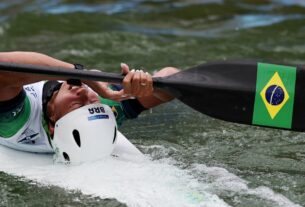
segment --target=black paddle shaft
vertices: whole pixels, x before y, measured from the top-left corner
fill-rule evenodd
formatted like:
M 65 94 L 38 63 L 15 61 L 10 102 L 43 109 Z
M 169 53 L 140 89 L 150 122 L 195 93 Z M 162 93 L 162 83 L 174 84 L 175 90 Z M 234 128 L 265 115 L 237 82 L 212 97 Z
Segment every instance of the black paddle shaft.
M 168 91 L 184 103 L 190 106 L 196 110 L 210 116 L 224 120 L 233 122 L 250 124 L 252 121 L 253 105 L 255 96 L 256 78 L 256 63 L 252 62 L 219 62 L 200 65 L 165 78 L 160 78 L 159 81 L 158 86 Z
M 164 89 L 189 106 L 198 111 L 209 116 L 227 121 L 238 123 L 285 129 L 296 131 L 305 131 L 305 70 L 304 66 L 299 66 L 295 67 L 253 62 L 233 61 L 226 61 L 203 64 L 165 78 L 160 78 L 157 86 Z
M 245 124 L 287 129 L 297 131 L 305 131 L 305 72 L 304 67 L 299 66 L 294 68 L 287 66 L 283 66 L 253 62 L 233 61 L 218 62 L 203 64 L 180 72 L 170 76 L 154 78 L 154 86 L 166 91 L 189 106 L 198 111 L 213 117 L 227 121 Z M 124 77 L 117 74 L 93 71 L 88 71 L 70 70 L 63 68 L 46 67 L 42 66 L 24 65 L 8 63 L 0 63 L 0 71 L 11 71 L 36 74 L 41 74 L 55 77 L 59 79 L 79 79 L 121 83 Z M 289 76 L 290 72 L 295 72 L 294 79 Z
M 124 77 L 124 76 L 116 74 L 103 72 L 98 70 L 94 70 L 90 71 L 86 70 L 76 70 L 58 67 L 39 66 L 35 65 L 29 65 L 12 63 L 0 62 L 0 71 L 5 71 L 18 72 L 36 75 L 43 75 L 55 77 L 59 79 L 81 79 L 86 80 L 101 81 L 117 83 L 121 83 Z

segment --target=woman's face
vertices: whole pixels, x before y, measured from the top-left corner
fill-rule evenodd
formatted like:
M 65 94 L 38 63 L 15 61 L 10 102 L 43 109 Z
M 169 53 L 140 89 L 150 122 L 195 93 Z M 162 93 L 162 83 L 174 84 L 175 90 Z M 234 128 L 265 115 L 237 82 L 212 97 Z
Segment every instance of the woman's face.
M 85 105 L 91 104 L 94 103 L 99 103 L 100 101 L 97 94 L 83 83 L 81 86 L 76 86 L 67 84 L 67 82 L 64 82 L 61 87 L 59 91 L 55 92 L 52 98 L 48 104 L 48 112 L 50 118 L 54 123 L 59 119 L 68 113 Z

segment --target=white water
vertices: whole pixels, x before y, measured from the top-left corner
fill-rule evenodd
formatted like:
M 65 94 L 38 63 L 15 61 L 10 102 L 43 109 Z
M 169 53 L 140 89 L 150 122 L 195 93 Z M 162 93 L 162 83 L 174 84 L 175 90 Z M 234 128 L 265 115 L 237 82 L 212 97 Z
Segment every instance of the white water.
M 156 206 L 169 207 L 173 206 L 178 207 L 180 206 L 213 207 L 229 206 L 215 194 L 227 194 L 253 196 L 265 201 L 273 206 L 282 206 L 299 207 L 299 206 L 280 194 L 276 193 L 269 188 L 264 186 L 253 188 L 248 187 L 248 182 L 220 167 L 209 167 L 203 164 L 194 164 L 188 170 L 183 170 L 175 166 L 175 161 L 171 159 L 163 159 L 156 161 L 152 161 L 147 157 L 138 153 L 129 153 L 125 148 L 117 148 L 121 153 L 121 157 L 112 157 L 99 161 L 75 165 L 54 164 L 51 155 L 34 154 L 21 152 L 0 146 L 0 170 L 13 175 L 22 176 L 26 179 L 32 180 L 44 185 L 54 185 L 71 190 L 79 190 L 85 194 L 98 196 L 102 198 L 113 198 L 130 206 Z
M 236 204 L 241 197 L 255 197 L 255 200 L 260 200 L 263 204 L 267 206 L 282 207 L 301 207 L 301 205 L 296 204 L 283 195 L 275 192 L 270 188 L 265 186 L 261 186 L 254 188 L 249 187 L 249 182 L 245 180 L 230 172 L 224 168 L 219 167 L 207 166 L 204 164 L 194 164 L 189 166 L 187 170 L 184 170 L 184 173 L 191 175 L 200 183 L 204 186 L 205 191 L 213 194 L 222 195 L 229 197 L 235 200 Z M 160 145 L 153 145 L 148 147 L 143 147 L 147 150 L 148 149 L 156 151 L 164 157 L 169 157 L 170 151 L 176 151 L 176 148 L 170 149 Z M 166 162 L 169 164 L 176 161 L 168 160 Z
M 0 146 L 0 170 L 13 175 L 22 176 L 26 179 L 32 180 L 44 185 L 54 185 L 71 190 L 79 190 L 85 194 L 98 196 L 102 198 L 113 198 L 130 206 L 160 206 L 165 207 L 194 206 L 214 207 L 229 206 L 215 195 L 207 191 L 205 183 L 200 182 L 185 171 L 178 168 L 171 164 L 171 160 L 153 161 L 141 154 L 128 154 L 124 153 L 119 157 L 110 157 L 106 159 L 90 163 L 86 163 L 75 165 L 54 164 L 51 155 L 34 154 L 21 152 Z
M 232 195 L 239 195 L 254 196 L 268 203 L 272 204 L 272 206 L 287 207 L 302 207 L 299 205 L 294 203 L 284 196 L 280 194 L 275 192 L 271 189 L 265 186 L 260 186 L 256 188 L 251 188 L 248 186 L 248 182 L 229 172 L 226 169 L 218 167 L 208 167 L 203 164 L 196 164 L 191 167 L 192 174 L 194 175 L 206 177 L 212 181 L 208 185 L 210 189 L 214 192 L 228 192 Z

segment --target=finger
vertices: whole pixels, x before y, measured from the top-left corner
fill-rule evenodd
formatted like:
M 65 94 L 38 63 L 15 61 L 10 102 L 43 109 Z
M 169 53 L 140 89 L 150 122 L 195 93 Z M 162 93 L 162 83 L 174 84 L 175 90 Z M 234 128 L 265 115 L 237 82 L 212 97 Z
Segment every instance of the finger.
M 146 74 L 147 80 L 147 88 L 145 96 L 149 96 L 152 95 L 153 91 L 153 82 L 152 77 L 148 72 L 144 73 Z
M 145 95 L 147 92 L 148 84 L 147 86 L 148 78 L 147 76 L 141 69 L 140 74 L 140 90 L 138 96 L 140 97 L 145 96 Z
M 125 75 L 129 73 L 129 66 L 126 64 L 125 63 L 121 63 L 121 72 L 124 76 Z
M 122 98 L 120 97 L 124 96 L 124 90 L 116 91 L 113 90 L 108 88 L 108 89 L 104 91 L 103 97 L 109 99 L 113 100 L 115 99 Z
M 106 94 L 107 95 L 103 97 L 116 101 L 120 101 L 127 100 L 133 98 L 133 96 L 126 94 L 125 93 L 124 89 L 123 89 L 119 91 L 114 91 L 110 89 Z
M 131 94 L 132 92 L 132 82 L 131 82 L 135 73 L 135 70 L 134 69 L 129 72 L 127 74 L 124 78 L 123 81 L 123 87 L 126 94 Z
M 132 79 L 131 86 L 132 90 L 131 88 L 131 94 L 135 96 L 138 96 L 141 89 L 140 88 L 140 84 L 141 72 L 138 70 L 136 70 Z

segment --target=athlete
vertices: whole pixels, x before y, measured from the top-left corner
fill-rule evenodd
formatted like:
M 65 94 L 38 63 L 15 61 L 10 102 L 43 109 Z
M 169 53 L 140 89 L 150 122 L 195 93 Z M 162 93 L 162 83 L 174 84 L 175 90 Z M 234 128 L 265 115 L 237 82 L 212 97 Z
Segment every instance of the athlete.
M 129 66 L 123 63 L 121 65 L 122 74 L 126 75 L 121 85 L 118 85 L 101 82 L 81 80 L 63 80 L 59 77 L 53 77 L 23 73 L 9 72 L 0 72 L 0 144 L 19 150 L 31 152 L 44 153 L 50 153 L 54 152 L 50 140 L 54 135 L 55 123 L 63 117 L 87 105 L 98 103 L 107 104 L 111 109 L 119 125 L 126 119 L 135 118 L 143 111 L 173 99 L 173 97 L 163 91 L 153 88 L 152 77 L 151 75 L 140 70 L 129 70 Z M 72 64 L 58 60 L 43 54 L 32 52 L 0 52 L 0 62 L 7 62 L 42 66 L 61 67 L 69 70 L 82 69 L 84 66 L 77 64 Z M 157 72 L 154 76 L 166 76 L 177 72 L 177 68 L 167 67 Z

